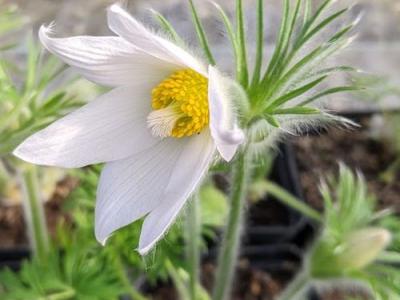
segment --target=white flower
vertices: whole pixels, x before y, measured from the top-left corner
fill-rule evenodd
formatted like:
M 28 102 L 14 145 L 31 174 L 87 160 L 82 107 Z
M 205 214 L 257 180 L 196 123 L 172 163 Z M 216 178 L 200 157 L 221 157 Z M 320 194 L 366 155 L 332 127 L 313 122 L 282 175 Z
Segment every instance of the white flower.
M 106 162 L 98 187 L 95 217 L 95 237 L 103 244 L 114 231 L 145 216 L 138 250 L 143 254 L 147 253 L 162 236 L 173 222 L 188 198 L 197 187 L 213 161 L 216 151 L 227 161 L 232 159 L 239 146 L 244 140 L 244 134 L 238 127 L 231 97 L 228 89 L 233 88 L 215 67 L 205 65 L 181 48 L 147 29 L 119 6 L 115 4 L 108 9 L 108 22 L 110 29 L 118 36 L 104 37 L 87 36 L 64 38 L 49 37 L 49 28 L 41 27 L 39 34 L 40 40 L 48 50 L 59 57 L 86 78 L 96 83 L 115 88 L 25 140 L 14 152 L 17 157 L 35 164 L 73 168 Z

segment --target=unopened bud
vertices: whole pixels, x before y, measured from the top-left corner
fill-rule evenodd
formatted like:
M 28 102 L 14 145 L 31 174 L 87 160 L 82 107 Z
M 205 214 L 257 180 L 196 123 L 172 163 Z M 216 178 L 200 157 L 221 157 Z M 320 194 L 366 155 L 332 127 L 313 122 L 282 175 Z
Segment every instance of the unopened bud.
M 338 256 L 337 262 L 343 269 L 352 270 L 358 270 L 363 268 L 374 262 L 382 251 L 390 244 L 391 238 L 390 232 L 385 229 L 379 228 L 368 228 L 352 232 L 347 238 Z

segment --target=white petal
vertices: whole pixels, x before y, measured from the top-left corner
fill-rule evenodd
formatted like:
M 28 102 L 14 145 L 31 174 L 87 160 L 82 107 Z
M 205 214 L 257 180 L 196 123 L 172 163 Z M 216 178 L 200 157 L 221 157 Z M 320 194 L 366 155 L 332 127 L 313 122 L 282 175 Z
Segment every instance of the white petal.
M 107 238 L 116 230 L 131 223 L 147 214 L 159 204 L 166 188 L 173 169 L 176 162 L 185 145 L 182 141 L 170 138 L 162 140 L 152 148 L 125 159 L 119 161 L 108 163 L 102 171 L 97 193 L 97 197 L 95 219 L 95 231 L 97 240 L 104 244 Z
M 216 68 L 209 66 L 209 86 L 208 90 L 209 96 L 210 126 L 211 134 L 216 144 L 216 146 L 222 157 L 227 161 L 231 160 L 238 149 L 239 145 L 243 143 L 245 138 L 242 130 L 238 127 L 234 101 L 229 95 L 232 84 L 228 82 L 229 79 L 223 77 Z
M 98 84 L 115 87 L 114 86 L 130 85 L 134 82 L 150 82 L 156 85 L 164 78 L 176 70 L 176 66 L 165 62 L 149 55 L 119 37 L 103 37 L 81 36 L 65 38 L 54 38 L 49 36 L 50 29 L 42 26 L 39 32 L 39 37 L 43 45 L 52 53 L 56 55 L 66 63 L 70 65 L 86 78 Z
M 143 255 L 152 249 L 158 240 L 159 241 L 173 223 L 182 208 L 192 193 L 197 188 L 208 169 L 213 159 L 215 151 L 215 147 L 209 132 L 205 131 L 200 135 L 195 137 L 189 138 L 187 143 L 174 167 L 167 187 L 160 203 L 146 218 L 143 225 L 139 245 L 139 252 Z
M 156 58 L 164 60 L 167 62 L 175 64 L 182 68 L 190 68 L 207 77 L 207 71 L 204 65 L 201 63 L 185 50 L 169 41 L 155 34 L 146 28 L 119 5 L 115 4 L 108 8 L 108 22 L 111 30 L 137 47 Z
M 14 151 L 14 155 L 24 160 L 35 164 L 75 168 L 97 163 L 111 161 L 128 157 L 135 153 L 142 151 L 156 144 L 160 140 L 153 137 L 147 126 L 146 118 L 151 110 L 150 86 L 119 87 L 93 101 L 28 138 Z
M 154 213 L 163 212 L 169 217 L 171 209 L 175 208 L 173 212 L 177 214 L 179 210 L 178 203 L 183 205 L 188 196 L 194 189 L 209 165 L 214 150 L 212 139 L 206 133 L 192 139 L 165 139 L 151 149 L 123 160 L 107 164 L 102 173 L 97 193 L 95 234 L 97 239 L 104 244 L 109 236 L 115 231 L 141 218 L 150 212 L 144 224 L 148 224 Z M 149 237 L 152 246 L 169 226 L 167 223 L 163 228 L 159 228 L 160 232 L 156 237 L 151 237 L 147 225 L 143 226 L 141 241 Z M 157 230 L 157 227 L 149 230 Z M 194 167 L 196 171 L 192 173 Z M 166 218 L 162 216 L 160 220 Z

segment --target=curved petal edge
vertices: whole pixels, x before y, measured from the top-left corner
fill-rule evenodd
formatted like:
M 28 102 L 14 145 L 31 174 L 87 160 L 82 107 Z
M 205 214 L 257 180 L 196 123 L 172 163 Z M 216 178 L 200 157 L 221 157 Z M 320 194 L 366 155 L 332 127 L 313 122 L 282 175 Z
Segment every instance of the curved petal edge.
M 236 110 L 236 104 L 231 93 L 230 89 L 239 87 L 229 79 L 225 77 L 213 66 L 209 66 L 209 99 L 210 121 L 210 126 L 211 134 L 216 144 L 217 149 L 224 160 L 231 161 L 238 148 L 245 140 L 245 135 L 242 129 L 238 125 L 238 114 Z

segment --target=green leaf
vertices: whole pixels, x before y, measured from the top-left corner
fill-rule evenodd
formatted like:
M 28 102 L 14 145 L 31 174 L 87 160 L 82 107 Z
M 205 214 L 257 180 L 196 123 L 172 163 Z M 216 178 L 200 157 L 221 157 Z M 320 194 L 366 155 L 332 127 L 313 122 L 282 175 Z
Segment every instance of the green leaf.
M 338 41 L 343 37 L 349 32 L 353 29 L 354 26 L 352 24 L 343 28 L 339 31 L 333 36 L 329 39 L 328 43 L 334 43 Z
M 246 43 L 245 29 L 243 9 L 242 0 L 236 0 L 236 15 L 237 33 L 237 37 L 239 48 L 238 46 L 240 62 L 239 69 L 238 80 L 245 89 L 247 88 L 249 79 L 248 76 L 247 56 Z
M 66 95 L 66 92 L 64 91 L 62 91 L 55 94 L 55 95 L 51 97 L 47 100 L 45 102 L 43 106 L 42 104 L 42 109 L 46 111 L 52 109 L 53 106 L 57 106 Z
M 303 27 L 308 23 L 311 17 L 312 13 L 312 1 L 310 0 L 305 0 L 304 5 L 304 10 L 303 23 Z
M 0 98 L 6 100 L 0 102 L 0 113 L 6 112 L 5 117 L 0 119 L 0 156 L 6 156 L 20 142 L 25 138 L 46 126 L 73 109 L 81 105 L 73 96 L 67 96 L 66 91 L 74 80 L 59 80 L 58 75 L 65 69 L 57 60 L 40 55 L 39 46 L 34 43 L 32 39 L 28 40 L 28 55 L 25 62 L 22 76 L 17 76 L 19 75 L 10 63 L 0 59 Z
M 279 128 L 280 126 L 279 122 L 277 120 L 273 115 L 269 114 L 265 114 L 264 116 L 266 121 L 271 125 L 274 127 Z
M 312 73 L 314 69 L 318 68 L 319 64 L 320 63 L 334 53 L 343 47 L 347 42 L 347 40 L 336 40 L 335 42 L 331 43 L 332 42 L 326 43 L 317 47 L 309 53 L 302 58 L 283 75 L 273 86 L 269 88 L 268 98 L 272 98 L 276 94 L 280 92 L 289 86 L 293 85 L 296 79 L 301 79 L 298 81 L 304 81 L 307 77 L 312 77 L 316 72 Z
M 275 68 L 278 63 L 279 58 L 282 57 L 282 53 L 285 36 L 287 35 L 289 23 L 290 21 L 290 7 L 289 0 L 284 0 L 284 9 L 283 16 L 281 22 L 280 29 L 278 37 L 276 46 L 272 57 L 270 61 L 269 65 L 265 74 L 262 81 L 264 84 L 267 83 L 268 78 L 270 78 Z
M 257 32 L 256 53 L 255 68 L 254 70 L 252 82 L 251 87 L 253 88 L 258 84 L 260 79 L 263 60 L 264 35 L 264 0 L 258 0 L 257 3 Z
M 239 48 L 239 44 L 236 38 L 231 22 L 225 12 L 221 7 L 221 6 L 214 2 L 213 3 L 214 5 L 218 11 L 222 19 L 233 49 L 236 63 L 236 71 L 238 75 L 240 72 L 240 65 L 241 65 L 240 61 L 239 52 L 240 52 Z
M 175 30 L 171 23 L 160 13 L 158 11 L 151 9 L 151 11 L 156 19 L 160 25 L 164 30 L 166 32 L 169 34 L 177 44 L 183 45 L 184 43 L 183 41 Z
M 39 56 L 39 48 L 33 41 L 33 37 L 31 36 L 28 40 L 28 57 L 26 70 L 25 87 L 25 92 L 28 93 L 32 90 L 35 84 L 35 82 L 37 74 L 37 68 Z
M 327 76 L 323 76 L 305 85 L 286 94 L 280 97 L 275 100 L 271 101 L 271 104 L 268 105 L 264 111 L 269 112 L 283 104 L 307 92 L 319 84 L 324 80 L 328 77 Z
M 319 114 L 321 113 L 319 109 L 313 108 L 311 107 L 297 106 L 295 107 L 283 109 L 278 109 L 272 112 L 274 113 L 272 114 L 288 115 L 293 114 L 298 115 L 302 115 Z
M 345 92 L 358 91 L 364 89 L 364 88 L 357 86 L 338 86 L 340 87 L 336 87 L 328 89 L 309 98 L 299 104 L 300 105 L 302 106 L 307 105 L 323 97 L 334 94 Z
M 299 81 L 303 81 L 308 78 L 310 73 L 315 73 L 321 62 L 348 44 L 350 40 L 343 37 L 350 31 L 354 24 L 349 25 L 338 31 L 325 43 L 320 45 L 303 57 L 292 66 L 292 62 L 297 56 L 299 50 L 304 43 L 318 32 L 326 27 L 342 15 L 348 10 L 345 9 L 326 18 L 314 27 L 314 24 L 322 14 L 332 1 L 330 0 L 322 4 L 314 15 L 311 14 L 310 1 L 304 5 L 305 13 L 311 15 L 306 18 L 308 22 L 303 21 L 303 27 L 295 40 L 291 39 L 295 26 L 299 22 L 299 8 L 297 1 L 292 13 L 290 13 L 290 6 L 288 1 L 284 2 L 284 16 L 282 20 L 281 28 L 274 53 L 267 70 L 260 85 L 250 93 L 257 103 L 269 102 L 277 96 L 285 93 L 288 88 L 293 89 L 299 87 Z
M 348 8 L 345 8 L 333 14 L 325 19 L 309 32 L 302 38 L 296 46 L 297 50 L 299 48 L 312 38 L 314 36 L 328 25 L 348 11 Z
M 224 225 L 229 209 L 227 196 L 222 192 L 216 188 L 213 184 L 208 184 L 203 186 L 200 190 L 199 196 L 201 201 L 201 219 L 203 224 L 216 227 L 220 227 Z
M 202 24 L 199 17 L 195 6 L 193 2 L 193 0 L 189 0 L 190 7 L 197 35 L 197 36 L 206 56 L 208 60 L 211 65 L 215 65 L 217 63 L 216 62 L 210 49 L 208 41 Z
M 290 62 L 291 58 L 286 56 L 289 52 L 291 39 L 295 28 L 296 22 L 299 16 L 301 4 L 301 0 L 297 0 L 293 13 L 290 13 L 290 5 L 288 2 L 288 13 L 286 21 L 285 28 L 281 40 L 279 40 L 279 50 L 276 58 L 271 60 L 271 63 L 274 63 L 270 70 L 267 70 L 267 78 L 269 74 L 274 81 L 274 76 L 278 78 L 283 71 L 286 64 Z
M 360 72 L 359 71 L 359 70 L 353 67 L 349 66 L 336 66 L 338 67 L 334 67 L 322 69 L 309 74 L 310 77 L 326 75 L 330 75 L 337 72 L 354 73 Z
M 1 299 L 10 300 L 45 299 L 86 299 L 109 300 L 116 300 L 125 293 L 123 287 L 116 276 L 116 271 L 97 253 L 89 245 L 75 244 L 63 249 L 63 254 L 57 249 L 53 249 L 49 254 L 46 263 L 42 264 L 35 260 L 31 261 L 25 261 L 19 273 L 13 273 L 8 270 L 0 272 L 0 281 L 3 288 L 3 292 L 0 291 Z
M 320 7 L 319 7 L 314 15 L 310 17 L 309 21 L 308 21 L 304 27 L 301 35 L 299 36 L 304 36 L 312 26 L 319 18 L 325 10 L 334 0 L 326 0 L 326 1 L 322 3 Z
M 297 0 L 295 8 L 293 13 L 292 18 L 290 22 L 290 25 L 286 39 L 284 43 L 284 47 L 286 52 L 288 51 L 288 47 L 290 40 L 291 39 L 295 28 L 296 22 L 298 19 L 300 11 L 301 4 L 302 0 Z

